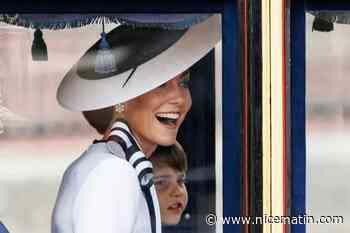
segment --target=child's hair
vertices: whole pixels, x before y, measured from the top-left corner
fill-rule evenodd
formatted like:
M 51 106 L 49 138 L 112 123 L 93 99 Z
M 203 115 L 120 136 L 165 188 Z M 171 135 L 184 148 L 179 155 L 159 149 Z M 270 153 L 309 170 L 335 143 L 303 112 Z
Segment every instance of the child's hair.
M 167 166 L 171 167 L 175 170 L 185 173 L 186 173 L 187 169 L 187 157 L 181 145 L 177 142 L 176 143 L 170 146 L 158 146 L 151 156 L 149 158 L 153 165 L 153 167 L 157 167 L 161 168 Z

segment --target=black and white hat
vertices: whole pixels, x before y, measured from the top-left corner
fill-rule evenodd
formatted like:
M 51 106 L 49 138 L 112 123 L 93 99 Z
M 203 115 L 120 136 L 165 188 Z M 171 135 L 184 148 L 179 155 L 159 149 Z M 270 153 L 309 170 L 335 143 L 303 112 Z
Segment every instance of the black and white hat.
M 100 41 L 96 42 L 85 54 L 71 69 L 65 76 L 60 85 L 57 92 L 57 98 L 59 103 L 64 107 L 73 111 L 86 111 L 108 107 L 129 100 L 145 93 L 170 80 L 189 68 L 208 53 L 221 39 L 221 20 L 219 14 L 214 14 L 205 20 L 188 28 L 182 29 L 168 29 L 152 27 L 136 27 L 128 25 L 123 25 L 119 26 L 107 34 L 106 38 L 109 43 L 111 52 L 115 59 L 115 67 L 108 73 L 98 72 L 95 68 Z

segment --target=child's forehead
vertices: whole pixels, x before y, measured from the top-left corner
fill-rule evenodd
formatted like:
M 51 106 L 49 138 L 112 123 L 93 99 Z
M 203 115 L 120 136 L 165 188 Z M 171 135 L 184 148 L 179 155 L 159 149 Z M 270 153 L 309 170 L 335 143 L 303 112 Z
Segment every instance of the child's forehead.
M 160 165 L 154 166 L 154 171 L 155 175 L 160 174 L 160 175 L 163 174 L 167 174 L 172 175 L 170 174 L 177 175 L 184 175 L 185 173 L 181 171 L 180 170 L 164 164 L 165 165 Z

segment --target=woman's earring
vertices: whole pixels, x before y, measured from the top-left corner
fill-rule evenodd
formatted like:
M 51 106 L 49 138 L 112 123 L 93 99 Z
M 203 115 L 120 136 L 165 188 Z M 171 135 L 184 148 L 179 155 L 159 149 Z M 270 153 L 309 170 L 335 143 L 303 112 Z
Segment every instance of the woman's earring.
M 120 103 L 115 105 L 115 110 L 114 110 L 117 115 L 121 115 L 125 110 L 125 104 L 124 103 Z

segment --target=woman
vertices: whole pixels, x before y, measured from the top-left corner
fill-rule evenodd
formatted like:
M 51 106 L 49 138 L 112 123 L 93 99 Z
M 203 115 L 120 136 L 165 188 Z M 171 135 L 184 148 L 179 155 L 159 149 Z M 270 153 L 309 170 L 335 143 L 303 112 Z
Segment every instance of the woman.
M 174 145 L 168 146 L 158 146 L 149 158 L 153 166 L 154 180 L 160 209 L 162 225 L 176 225 L 178 224 L 187 205 L 188 198 L 187 189 L 185 184 L 185 180 L 187 169 L 187 157 L 181 145 L 177 141 Z M 109 126 L 105 123 L 112 121 L 113 115 L 114 107 L 107 108 L 91 111 L 84 111 L 83 113 L 84 117 L 95 130 L 100 134 L 104 135 Z
M 174 145 L 168 146 L 158 146 L 149 158 L 153 167 L 154 179 L 154 186 L 155 184 L 160 209 L 162 225 L 176 225 L 178 224 L 187 205 L 188 198 L 187 189 L 185 184 L 185 180 L 187 169 L 187 157 L 181 145 L 177 141 Z M 84 117 L 89 123 L 99 134 L 104 135 L 109 126 L 105 123 L 112 121 L 113 115 L 114 107 L 107 108 L 91 111 L 84 111 L 83 113 Z
M 97 42 L 68 73 L 60 84 L 57 95 L 60 104 L 70 110 L 85 111 L 117 105 L 117 113 L 102 141 L 93 144 L 66 170 L 60 188 L 52 218 L 52 233 L 88 233 L 92 232 L 155 233 L 161 232 L 159 206 L 152 178 L 152 166 L 148 158 L 159 145 L 168 146 L 175 143 L 178 130 L 191 106 L 191 98 L 188 86 L 189 77 L 188 68 L 206 54 L 220 39 L 219 16 L 215 15 L 187 29 L 178 30 L 139 28 L 122 25 L 107 34 L 107 39 L 111 45 L 111 57 L 105 45 L 99 47 Z M 109 71 L 103 67 L 95 67 L 105 65 L 99 61 L 105 59 L 108 67 L 117 65 Z M 114 56 L 117 61 L 110 60 Z

